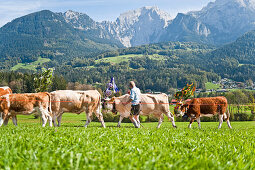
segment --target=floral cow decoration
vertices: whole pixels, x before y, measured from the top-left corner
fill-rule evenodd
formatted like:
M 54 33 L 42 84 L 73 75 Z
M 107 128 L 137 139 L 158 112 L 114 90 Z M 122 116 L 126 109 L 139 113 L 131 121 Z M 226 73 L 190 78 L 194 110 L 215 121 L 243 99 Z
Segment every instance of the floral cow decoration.
M 189 85 L 188 83 L 181 91 L 176 92 L 176 94 L 174 95 L 177 101 L 180 102 L 187 100 L 187 99 L 193 95 L 194 95 L 195 90 L 196 88 L 194 84 L 193 83 Z
M 192 96 L 193 96 L 196 88 L 194 84 L 192 83 L 193 84 L 188 84 L 180 91 L 176 92 L 176 94 L 174 95 L 177 101 L 177 105 L 176 105 L 175 109 L 179 107 L 181 105 L 182 105 L 183 102 Z
M 104 93 L 106 99 L 107 98 L 108 98 L 113 94 L 117 93 L 119 90 L 116 84 L 115 83 L 114 77 L 112 77 L 110 82 L 107 84 L 107 88 Z

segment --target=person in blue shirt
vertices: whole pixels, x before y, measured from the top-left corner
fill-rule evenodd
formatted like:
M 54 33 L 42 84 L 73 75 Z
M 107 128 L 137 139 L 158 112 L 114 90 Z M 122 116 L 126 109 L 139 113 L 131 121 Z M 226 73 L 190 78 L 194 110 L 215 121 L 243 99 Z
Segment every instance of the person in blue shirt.
M 133 120 L 133 123 L 137 129 L 138 128 L 140 127 L 140 122 L 138 116 L 139 118 L 140 109 L 141 105 L 140 107 L 141 97 L 141 93 L 139 88 L 137 88 L 134 81 L 130 81 L 129 86 L 131 90 L 130 91 L 130 98 L 126 104 L 129 104 L 131 101 L 131 112 L 130 119 Z

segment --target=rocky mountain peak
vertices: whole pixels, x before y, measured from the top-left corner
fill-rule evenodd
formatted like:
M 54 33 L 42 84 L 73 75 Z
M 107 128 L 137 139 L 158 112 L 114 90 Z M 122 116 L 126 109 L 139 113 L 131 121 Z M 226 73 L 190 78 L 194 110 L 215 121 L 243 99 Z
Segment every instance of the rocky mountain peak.
M 135 10 L 131 10 L 127 12 L 123 13 L 118 17 L 117 22 L 121 24 L 123 24 L 123 23 L 131 25 L 138 21 L 140 17 L 145 16 L 150 16 L 152 20 L 154 16 L 156 16 L 165 21 L 165 25 L 166 27 L 168 23 L 171 19 L 170 15 L 164 11 L 160 10 L 158 7 L 152 6 L 146 6 Z
M 87 15 L 88 14 L 72 11 L 73 10 L 69 10 L 63 13 L 57 13 L 62 16 L 63 16 L 66 22 L 70 24 L 75 28 L 82 30 L 87 30 L 93 28 L 93 29 L 96 28 L 96 22 Z

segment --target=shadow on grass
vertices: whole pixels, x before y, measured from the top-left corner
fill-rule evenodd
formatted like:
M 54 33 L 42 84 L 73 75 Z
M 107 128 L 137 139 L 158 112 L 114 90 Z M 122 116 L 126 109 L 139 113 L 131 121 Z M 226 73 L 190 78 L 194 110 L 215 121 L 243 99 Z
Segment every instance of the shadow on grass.
M 72 125 L 68 124 L 64 125 L 64 124 L 60 126 L 62 127 L 74 127 L 85 128 L 84 125 Z M 100 125 L 88 125 L 87 129 L 88 128 L 104 128 Z M 119 128 L 119 127 L 116 126 L 118 125 L 107 125 L 106 128 Z M 136 128 L 133 126 L 121 126 L 120 128 Z

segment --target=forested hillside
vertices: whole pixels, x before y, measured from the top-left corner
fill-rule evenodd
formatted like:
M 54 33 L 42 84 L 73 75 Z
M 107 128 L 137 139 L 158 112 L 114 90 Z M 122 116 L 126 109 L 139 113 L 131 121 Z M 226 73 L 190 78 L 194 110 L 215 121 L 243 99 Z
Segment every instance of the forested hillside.
M 0 28 L 0 57 L 1 61 L 0 66 L 1 69 L 9 69 L 13 66 L 19 63 L 29 63 L 37 60 L 39 57 L 48 58 L 59 63 L 61 63 L 75 57 L 82 58 L 89 58 L 106 51 L 110 51 L 123 46 L 116 42 L 99 38 L 91 33 L 87 34 L 80 30 L 74 28 L 66 22 L 62 16 L 47 10 L 38 12 L 16 19 Z
M 241 81 L 243 82 L 249 79 L 255 81 L 255 31 L 251 31 L 239 38 L 233 43 L 226 45 L 211 52 L 206 55 L 205 60 L 206 60 L 208 64 L 206 64 L 201 67 L 200 68 L 204 70 L 211 71 L 212 71 L 223 77 L 233 79 L 237 81 Z
M 49 57 L 51 60 L 41 60 L 44 62 L 32 62 L 34 59 L 27 55 L 18 54 L 16 58 L 21 60 L 26 56 L 31 63 L 15 65 L 7 62 L 13 61 L 13 57 L 9 60 L 1 62 L 2 68 L 9 68 L 4 71 L 15 70 L 18 72 L 27 72 L 34 73 L 34 70 L 40 71 L 41 67 L 54 67 L 56 75 L 62 76 L 68 82 L 78 82 L 82 84 L 90 84 L 105 90 L 105 85 L 111 77 L 115 77 L 120 89 L 126 91 L 128 87 L 127 84 L 129 80 L 135 80 L 142 90 L 150 89 L 156 91 L 168 92 L 173 88 L 182 88 L 186 83 L 195 82 L 198 88 L 204 89 L 206 82 L 216 81 L 222 78 L 229 78 L 238 81 L 244 82 L 248 80 L 255 81 L 254 62 L 255 31 L 252 31 L 239 38 L 236 42 L 230 44 L 219 48 L 209 45 L 187 42 L 167 42 L 120 49 L 101 53 L 97 50 L 91 51 L 91 55 L 85 56 L 78 55 L 74 57 L 63 56 L 59 58 Z M 34 53 L 32 54 L 40 59 L 41 55 Z M 108 48 L 103 50 L 109 50 Z
M 129 80 L 135 80 L 142 90 L 150 89 L 154 91 L 161 91 L 166 92 L 173 88 L 183 87 L 188 82 L 196 82 L 199 88 L 204 88 L 205 83 L 208 81 L 218 80 L 219 76 L 214 73 L 204 71 L 195 66 L 201 64 L 201 58 L 208 52 L 212 51 L 215 47 L 194 43 L 189 43 L 170 42 L 166 43 L 163 43 L 147 45 L 136 47 L 121 49 L 115 51 L 104 53 L 95 57 L 94 59 L 88 59 L 84 60 L 76 59 L 66 63 L 66 65 L 58 66 L 55 67 L 57 73 L 62 75 L 70 81 L 79 81 L 82 83 L 93 84 L 104 89 L 106 84 L 113 75 L 122 91 L 128 88 L 127 84 Z M 49 62 L 47 66 L 54 66 L 54 62 Z

